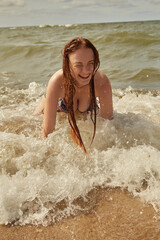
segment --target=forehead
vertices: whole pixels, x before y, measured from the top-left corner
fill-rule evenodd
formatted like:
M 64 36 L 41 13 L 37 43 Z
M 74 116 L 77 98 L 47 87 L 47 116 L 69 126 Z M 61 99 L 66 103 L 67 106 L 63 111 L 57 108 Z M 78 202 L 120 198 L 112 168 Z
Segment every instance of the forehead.
M 89 61 L 94 60 L 94 54 L 92 49 L 90 48 L 82 48 L 78 49 L 74 52 L 69 54 L 69 58 L 70 62 L 85 62 Z

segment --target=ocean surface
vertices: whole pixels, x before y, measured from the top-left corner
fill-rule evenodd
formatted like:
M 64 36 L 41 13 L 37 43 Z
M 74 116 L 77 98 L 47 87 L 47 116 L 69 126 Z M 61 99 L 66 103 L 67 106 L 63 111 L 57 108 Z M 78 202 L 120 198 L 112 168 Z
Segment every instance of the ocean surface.
M 0 224 L 17 224 L 24 225 L 30 223 L 47 225 L 86 209 L 74 202 L 79 196 L 85 200 L 86 194 L 96 187 L 105 187 L 126 189 L 135 196 L 139 196 L 142 201 L 152 204 L 156 211 L 160 211 L 160 21 L 113 23 L 49 26 L 0 28 Z M 110 79 L 113 90 L 114 120 L 103 120 L 98 116 L 96 137 L 86 156 L 82 149 L 73 142 L 70 133 L 70 129 L 66 115 L 59 113 L 57 117 L 56 130 L 46 139 L 42 138 L 42 127 L 43 116 L 33 116 L 33 112 L 45 90 L 49 79 L 62 65 L 62 51 L 64 46 L 68 41 L 77 36 L 82 36 L 90 39 L 99 51 L 101 63 L 100 68 Z M 80 118 L 77 122 L 86 146 L 89 146 L 93 131 L 90 116 L 85 120 Z

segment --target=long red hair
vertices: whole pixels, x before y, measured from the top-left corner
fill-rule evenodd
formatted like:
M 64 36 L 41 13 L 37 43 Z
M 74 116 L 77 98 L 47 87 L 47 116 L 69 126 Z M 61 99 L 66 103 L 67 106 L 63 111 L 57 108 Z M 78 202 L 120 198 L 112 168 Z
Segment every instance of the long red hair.
M 83 148 L 85 153 L 87 153 L 86 149 L 82 140 L 80 132 L 76 123 L 76 122 L 73 105 L 73 98 L 75 93 L 74 80 L 74 79 L 71 73 L 69 63 L 69 54 L 72 53 L 81 48 L 88 48 L 92 49 L 94 56 L 94 69 L 92 77 L 90 83 L 89 82 L 90 88 L 90 98 L 91 114 L 90 112 L 91 119 L 94 125 L 94 130 L 92 139 L 91 143 L 91 145 L 93 141 L 95 136 L 96 128 L 96 124 L 97 106 L 95 94 L 94 83 L 94 76 L 99 67 L 100 63 L 99 56 L 97 49 L 95 47 L 89 40 L 82 37 L 78 37 L 73 39 L 66 44 L 64 48 L 63 55 L 63 83 L 65 91 L 65 95 L 67 99 L 68 113 L 68 119 L 71 127 L 71 131 L 77 144 L 78 144 Z

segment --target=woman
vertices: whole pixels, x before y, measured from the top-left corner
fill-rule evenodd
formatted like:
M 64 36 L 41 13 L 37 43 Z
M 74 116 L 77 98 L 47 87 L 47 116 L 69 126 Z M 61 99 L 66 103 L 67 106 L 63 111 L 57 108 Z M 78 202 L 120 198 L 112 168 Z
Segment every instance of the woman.
M 46 96 L 43 99 L 35 111 L 35 115 L 39 113 L 44 109 L 43 136 L 46 137 L 54 131 L 56 122 L 56 116 L 57 110 L 69 113 L 68 114 L 68 119 L 71 127 L 72 133 L 76 141 L 84 150 L 86 153 L 86 149 L 84 145 L 81 137 L 80 132 L 77 126 L 75 116 L 75 112 L 85 113 L 90 111 L 91 118 L 94 125 L 94 131 L 92 141 L 92 143 L 95 135 L 96 127 L 97 103 L 96 98 L 99 98 L 100 108 L 100 117 L 111 120 L 113 117 L 112 92 L 111 86 L 109 81 L 106 75 L 98 69 L 100 64 L 98 51 L 91 42 L 87 39 L 80 37 L 78 37 L 73 39 L 67 43 L 64 49 L 63 56 L 63 68 L 55 73 L 51 78 L 48 84 Z

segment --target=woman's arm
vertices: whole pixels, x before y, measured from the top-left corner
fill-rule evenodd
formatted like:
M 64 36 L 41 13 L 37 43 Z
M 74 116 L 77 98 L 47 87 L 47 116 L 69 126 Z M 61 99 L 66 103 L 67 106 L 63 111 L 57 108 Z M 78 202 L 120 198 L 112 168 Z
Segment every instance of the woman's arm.
M 112 90 L 111 85 L 109 80 L 105 74 L 99 70 L 96 74 L 95 79 L 95 88 L 96 96 L 99 97 L 100 105 L 100 115 L 102 118 L 109 119 L 109 120 L 113 119 L 113 109 L 112 94 Z
M 46 95 L 46 98 L 44 111 L 43 130 L 43 136 L 46 137 L 51 133 L 54 131 L 56 123 L 56 117 L 57 109 L 58 99 L 62 94 L 62 73 L 63 72 L 59 71 L 53 75 L 50 80 L 48 84 Z

